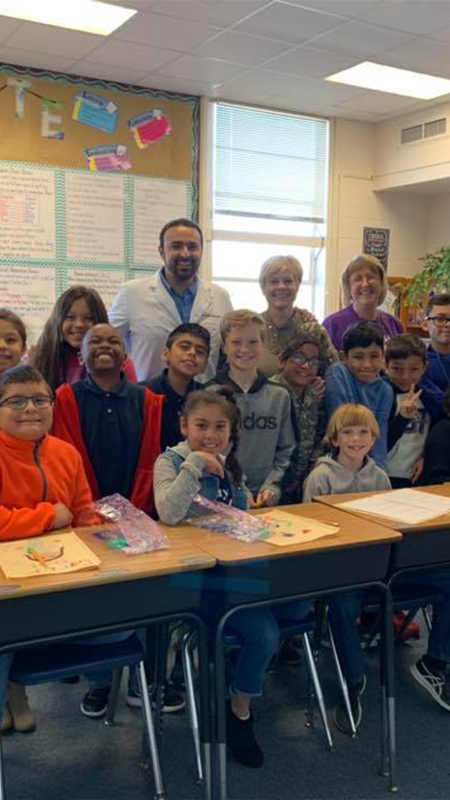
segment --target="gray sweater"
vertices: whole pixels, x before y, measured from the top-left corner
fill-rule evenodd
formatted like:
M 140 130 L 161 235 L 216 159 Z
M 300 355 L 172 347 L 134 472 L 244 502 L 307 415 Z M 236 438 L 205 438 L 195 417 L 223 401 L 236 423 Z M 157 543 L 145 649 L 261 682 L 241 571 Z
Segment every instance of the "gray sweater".
M 247 486 L 255 498 L 260 491 L 270 489 L 277 495 L 278 501 L 281 496 L 281 483 L 289 466 L 297 441 L 293 421 L 292 403 L 289 392 L 281 384 L 272 383 L 260 374 L 248 392 L 244 392 L 239 386 L 232 381 L 227 371 L 219 374 L 205 387 L 212 391 L 224 385 L 233 390 L 242 415 L 243 426 L 240 443 L 237 452 L 237 457 L 245 474 Z
M 355 473 L 351 472 L 340 464 L 332 456 L 328 455 L 318 459 L 316 466 L 305 481 L 303 489 L 303 502 L 310 502 L 313 497 L 334 494 L 359 493 L 387 489 L 391 489 L 390 481 L 385 471 L 378 466 L 372 458 L 366 457 L 365 462 L 359 471 Z

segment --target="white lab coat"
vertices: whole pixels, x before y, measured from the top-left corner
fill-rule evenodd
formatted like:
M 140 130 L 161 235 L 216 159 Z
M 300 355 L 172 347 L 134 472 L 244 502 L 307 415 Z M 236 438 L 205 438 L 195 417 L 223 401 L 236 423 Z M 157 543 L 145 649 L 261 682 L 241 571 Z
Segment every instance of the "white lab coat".
M 118 294 L 114 300 L 109 315 L 110 323 L 118 329 L 124 339 L 128 353 L 133 360 L 139 380 L 150 379 L 160 374 L 165 365 L 160 357 L 168 336 L 174 328 L 182 323 L 174 301 L 161 281 L 161 269 L 156 274 L 129 281 L 119 286 Z M 212 283 L 198 278 L 198 286 L 189 322 L 199 323 L 209 330 L 211 337 L 211 345 L 210 356 L 205 374 L 196 379 L 207 380 L 215 375 L 218 360 L 220 344 L 220 335 L 219 326 L 221 317 L 232 309 L 231 299 L 225 289 Z

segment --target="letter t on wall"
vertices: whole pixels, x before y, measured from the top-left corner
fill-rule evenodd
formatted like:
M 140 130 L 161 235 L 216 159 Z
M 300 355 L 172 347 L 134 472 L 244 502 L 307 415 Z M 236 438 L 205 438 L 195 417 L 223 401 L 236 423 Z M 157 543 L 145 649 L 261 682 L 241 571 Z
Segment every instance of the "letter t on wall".
M 26 89 L 31 88 L 32 84 L 30 81 L 24 79 L 8 77 L 7 80 L 7 85 L 15 89 L 15 117 L 19 119 L 24 119 L 25 115 L 25 97 Z

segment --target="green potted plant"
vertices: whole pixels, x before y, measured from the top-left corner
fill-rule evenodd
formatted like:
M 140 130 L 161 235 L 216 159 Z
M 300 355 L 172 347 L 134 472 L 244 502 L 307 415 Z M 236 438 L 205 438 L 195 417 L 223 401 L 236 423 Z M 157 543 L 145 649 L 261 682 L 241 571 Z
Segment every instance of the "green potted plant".
M 409 306 L 417 306 L 424 302 L 431 294 L 450 291 L 450 247 L 441 247 L 431 253 L 426 254 L 421 260 L 424 264 L 422 270 L 414 277 L 405 292 L 405 303 Z

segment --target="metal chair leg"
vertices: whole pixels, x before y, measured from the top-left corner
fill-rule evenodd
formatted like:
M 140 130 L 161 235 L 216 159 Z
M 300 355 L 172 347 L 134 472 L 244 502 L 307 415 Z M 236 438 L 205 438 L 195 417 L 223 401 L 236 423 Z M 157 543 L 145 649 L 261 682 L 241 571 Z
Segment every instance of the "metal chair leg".
M 142 710 L 145 729 L 150 749 L 156 792 L 155 796 L 155 800 L 165 800 L 166 796 L 164 788 L 156 737 L 153 720 L 144 661 L 141 661 L 138 666 L 138 675 L 139 685 L 142 701 Z
M 193 675 L 192 652 L 191 647 L 194 641 L 195 633 L 189 632 L 183 636 L 182 645 L 182 653 L 183 669 L 187 693 L 188 709 L 189 716 L 194 742 L 197 771 L 199 783 L 203 781 L 204 777 L 201 750 L 200 734 L 195 692 Z
M 123 668 L 120 668 L 115 670 L 113 676 L 113 680 L 108 700 L 107 711 L 106 709 L 105 725 L 114 725 L 114 719 L 123 672 Z
M 431 632 L 432 624 L 433 621 L 432 616 L 433 612 L 431 606 L 423 606 L 421 610 L 429 633 Z
M 333 748 L 333 742 L 327 716 L 325 704 L 322 690 L 313 656 L 308 633 L 303 633 L 302 636 L 308 667 L 312 678 L 319 708 L 324 727 L 329 748 Z
M 352 736 L 355 736 L 357 732 L 351 707 L 347 683 L 342 671 L 342 670 L 337 652 L 333 635 L 330 624 L 328 622 L 328 630 L 330 641 L 333 658 L 340 686 L 349 720 Z

